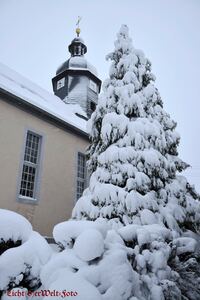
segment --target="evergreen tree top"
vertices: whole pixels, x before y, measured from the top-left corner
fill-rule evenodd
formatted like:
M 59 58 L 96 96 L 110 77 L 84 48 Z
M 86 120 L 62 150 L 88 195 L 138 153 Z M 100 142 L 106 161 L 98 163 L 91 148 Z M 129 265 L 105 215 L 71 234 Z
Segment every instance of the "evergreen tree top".
M 142 212 L 145 208 L 154 214 L 154 222 L 163 223 L 169 228 L 180 231 L 180 227 L 185 228 L 194 227 L 198 224 L 199 208 L 199 203 L 194 200 L 200 198 L 184 177 L 178 176 L 177 172 L 184 170 L 188 165 L 179 158 L 177 149 L 180 138 L 179 134 L 175 131 L 176 124 L 164 110 L 162 101 L 158 91 L 154 84 L 155 77 L 151 72 L 151 63 L 140 50 L 134 49 L 126 24 L 122 26 L 116 38 L 114 51 L 106 56 L 111 62 L 109 77 L 104 83 L 103 91 L 96 109 L 89 122 L 91 142 L 88 152 L 89 160 L 88 165 L 92 174 L 89 187 L 77 204 L 72 215 L 79 218 L 83 217 L 90 220 L 102 217 L 120 224 L 129 224 L 134 223 L 143 224 Z M 193 209 L 191 213 L 191 200 Z

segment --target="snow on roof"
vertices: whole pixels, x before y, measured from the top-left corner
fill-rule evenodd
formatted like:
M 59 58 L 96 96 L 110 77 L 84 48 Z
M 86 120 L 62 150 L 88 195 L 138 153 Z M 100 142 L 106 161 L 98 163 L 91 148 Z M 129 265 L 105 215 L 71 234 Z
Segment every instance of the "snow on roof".
M 71 57 L 69 61 L 69 66 L 70 70 L 72 68 L 82 68 L 87 69 L 96 76 L 98 76 L 98 74 L 96 68 L 85 59 L 85 57 L 75 56 L 76 57 Z
M 59 74 L 66 70 L 87 70 L 91 72 L 91 73 L 97 77 L 98 77 L 98 73 L 96 69 L 93 65 L 88 62 L 84 56 L 73 56 L 75 57 L 71 57 L 66 61 L 59 66 L 56 72 L 56 74 Z
M 53 116 L 58 118 L 63 121 L 87 133 L 86 126 L 87 121 L 77 116 L 76 113 L 85 117 L 87 117 L 85 113 L 79 105 L 75 104 L 65 104 L 61 99 L 45 90 L 13 70 L 1 63 L 0 64 L 0 88 L 16 96 L 48 113 Z

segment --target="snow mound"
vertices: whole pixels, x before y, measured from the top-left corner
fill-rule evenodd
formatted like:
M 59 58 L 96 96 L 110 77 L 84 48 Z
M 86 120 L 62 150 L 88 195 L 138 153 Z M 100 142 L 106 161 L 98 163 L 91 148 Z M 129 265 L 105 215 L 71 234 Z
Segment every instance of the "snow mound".
M 124 248 L 120 249 L 119 245 L 115 245 L 115 248 L 109 251 L 102 260 L 99 265 L 100 273 L 100 290 L 104 295 L 104 299 L 109 300 L 109 299 L 122 300 L 128 299 L 131 293 L 133 286 L 133 281 L 136 280 L 136 277 L 132 271 L 132 269 L 127 259 L 127 254 Z
M 49 287 L 56 279 L 57 278 L 56 271 L 60 269 L 64 269 L 72 273 L 74 273 L 78 270 L 87 266 L 87 263 L 83 261 L 78 257 L 76 255 L 73 250 L 74 249 L 67 249 L 63 251 L 55 254 L 54 254 L 50 260 L 48 262 L 42 269 L 41 274 L 41 279 L 42 283 L 45 287 Z
M 170 230 L 160 224 L 144 225 L 138 225 L 134 224 L 132 225 L 128 225 L 119 229 L 118 231 L 123 240 L 129 242 L 127 241 L 132 241 L 137 240 L 139 244 L 144 244 L 158 240 L 159 241 L 164 241 L 168 238 L 170 240 L 172 236 Z
M 88 229 L 79 235 L 75 242 L 74 247 L 74 253 L 84 261 L 90 261 L 101 256 L 104 250 L 104 241 L 102 236 L 100 232 L 94 229 Z
M 42 267 L 50 258 L 52 254 L 52 250 L 44 238 L 38 233 L 33 231 L 30 222 L 22 216 L 14 212 L 2 209 L 0 209 L 0 237 L 2 241 L 2 249 L 0 257 L 0 291 L 5 291 L 14 287 L 23 287 L 24 281 L 27 288 L 28 284 L 32 288 L 40 286 L 40 272 Z
M 30 236 L 32 231 L 32 227 L 28 220 L 22 216 L 12 211 L 7 210 L 3 209 L 0 209 L 0 240 L 7 241 L 10 239 L 14 241 L 14 242 L 20 240 L 20 241 L 25 242 Z
M 32 277 L 36 282 L 36 284 L 39 283 L 39 277 L 42 266 L 47 263 L 50 258 L 52 254 L 52 250 L 44 238 L 38 233 L 33 231 L 30 236 L 28 240 L 18 247 L 9 249 L 3 253 L 0 257 L 0 290 L 6 290 L 9 286 L 11 280 L 16 286 L 23 280 L 27 274 L 29 278 L 29 281 Z M 38 283 L 36 279 L 36 278 L 38 278 Z
M 194 238 L 184 237 L 179 237 L 181 238 L 174 239 L 173 242 L 176 246 L 177 248 L 177 254 L 179 255 L 185 253 L 190 253 L 195 252 L 197 246 L 197 242 Z
M 53 230 L 53 236 L 55 240 L 58 244 L 61 244 L 64 248 L 68 247 L 68 248 L 72 247 L 73 244 L 76 238 L 83 232 L 88 229 L 93 229 L 91 228 L 98 230 L 105 238 L 106 230 L 107 226 L 105 220 L 97 220 L 96 222 L 88 221 L 77 221 L 71 220 L 69 221 L 60 223 L 55 226 Z
M 57 277 L 56 279 L 49 287 L 50 292 L 57 291 L 61 294 L 57 296 L 54 296 L 44 297 L 44 300 L 51 299 L 56 300 L 66 298 L 64 297 L 70 298 L 74 298 L 78 300 L 103 300 L 103 298 L 96 287 L 95 287 L 90 283 L 83 278 L 76 274 L 74 274 L 66 270 L 61 270 L 57 273 Z
M 81 299 L 101 299 L 108 300 L 112 299 L 121 300 L 126 300 L 130 297 L 134 282 L 138 280 L 138 275 L 134 273 L 128 260 L 128 255 L 133 254 L 131 250 L 126 247 L 123 240 L 115 230 L 110 229 L 101 218 L 95 221 L 69 221 L 56 225 L 54 229 L 54 236 L 66 246 L 66 241 L 73 237 L 74 241 L 71 243 L 70 248 L 67 246 L 65 250 L 52 256 L 48 263 L 43 268 L 41 275 L 41 280 L 45 289 L 68 289 L 74 290 L 78 292 L 77 297 Z

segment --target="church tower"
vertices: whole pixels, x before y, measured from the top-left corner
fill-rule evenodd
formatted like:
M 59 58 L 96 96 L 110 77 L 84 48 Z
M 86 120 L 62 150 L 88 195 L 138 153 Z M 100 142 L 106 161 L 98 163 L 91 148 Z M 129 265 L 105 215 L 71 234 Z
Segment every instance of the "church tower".
M 79 26 L 76 30 L 77 37 L 74 38 L 68 48 L 71 55 L 71 57 L 60 66 L 56 72 L 56 76 L 52 80 L 54 94 L 66 103 L 73 104 L 79 104 L 86 113 L 89 118 L 95 109 L 98 99 L 98 95 L 100 91 L 101 85 L 101 80 L 98 78 L 96 69 L 87 61 L 84 55 L 87 51 L 87 48 L 84 42 L 79 36 L 80 32 Z

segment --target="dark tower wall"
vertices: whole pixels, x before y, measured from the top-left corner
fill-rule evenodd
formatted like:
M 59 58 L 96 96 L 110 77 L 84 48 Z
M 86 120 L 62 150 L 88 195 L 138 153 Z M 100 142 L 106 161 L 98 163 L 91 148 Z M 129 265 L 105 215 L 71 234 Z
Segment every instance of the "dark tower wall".
M 57 76 L 52 79 L 53 90 L 55 95 L 59 97 L 59 98 L 63 100 L 66 96 L 67 94 L 68 96 L 68 76 L 66 75 L 61 74 L 61 76 Z M 64 81 L 64 85 L 62 87 L 58 88 L 58 83 L 61 79 L 62 80 Z

